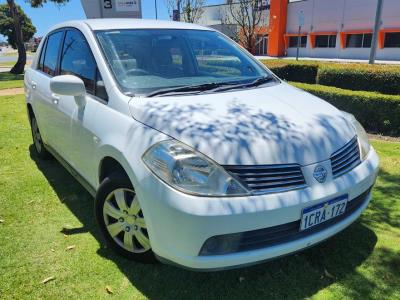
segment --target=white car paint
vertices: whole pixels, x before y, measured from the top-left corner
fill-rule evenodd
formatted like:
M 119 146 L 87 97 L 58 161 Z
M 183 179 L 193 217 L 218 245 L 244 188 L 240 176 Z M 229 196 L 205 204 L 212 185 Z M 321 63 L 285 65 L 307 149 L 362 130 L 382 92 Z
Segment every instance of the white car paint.
M 149 98 L 144 101 L 140 99 L 133 99 L 129 102 L 133 117 L 137 120 L 161 131 L 187 144 L 223 165 L 249 165 L 297 163 L 305 165 L 324 160 L 337 149 L 339 145 L 343 145 L 354 136 L 354 129 L 344 118 L 341 112 L 329 104 L 305 92 L 283 83 L 276 86 L 248 90 L 234 91 L 219 94 L 217 100 L 209 95 L 198 95 L 188 96 L 184 99 L 175 97 Z M 236 126 L 239 122 L 247 126 Z
M 260 229 L 300 220 L 301 209 L 348 192 L 350 200 L 357 197 L 373 185 L 377 175 L 379 159 L 372 147 L 367 157 L 361 164 L 338 178 L 332 178 L 330 155 L 339 149 L 355 135 L 354 128 L 339 110 L 314 96 L 283 83 L 268 87 L 212 94 L 160 98 L 130 97 L 121 92 L 104 59 L 103 55 L 93 34 L 93 30 L 141 28 L 160 28 L 213 30 L 192 24 L 149 20 L 97 19 L 67 22 L 56 26 L 51 30 L 68 27 L 76 28 L 83 33 L 90 46 L 107 90 L 109 100 L 107 104 L 86 93 L 83 104 L 74 97 L 80 97 L 79 88 L 58 95 L 50 90 L 50 77 L 35 70 L 39 59 L 35 58 L 25 75 L 26 99 L 35 113 L 44 142 L 53 148 L 95 191 L 99 186 L 99 170 L 103 158 L 112 157 L 120 163 L 128 174 L 137 194 L 146 219 L 152 250 L 163 260 L 194 269 L 217 269 L 253 263 L 294 252 L 315 244 L 344 229 L 354 221 L 366 207 L 370 198 L 349 217 L 324 230 L 300 239 L 261 249 L 222 255 L 199 256 L 199 251 L 206 240 L 212 236 Z M 299 163 L 308 187 L 302 189 L 243 197 L 201 197 L 185 194 L 160 181 L 143 163 L 142 156 L 153 144 L 172 137 L 194 148 L 220 164 L 247 165 Z M 320 184 L 313 177 L 313 171 L 318 164 L 329 170 L 326 181 Z M 54 77 L 53 90 L 63 91 Z M 63 82 L 76 80 L 65 78 Z M 42 42 L 37 53 L 41 52 Z

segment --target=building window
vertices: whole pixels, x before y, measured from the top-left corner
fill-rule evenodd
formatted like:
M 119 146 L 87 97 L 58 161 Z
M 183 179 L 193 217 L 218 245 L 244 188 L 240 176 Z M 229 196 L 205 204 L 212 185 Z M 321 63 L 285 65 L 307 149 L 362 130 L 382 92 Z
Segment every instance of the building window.
M 299 36 L 290 36 L 289 39 L 289 48 L 297 48 L 299 38 L 297 37 Z M 307 36 L 301 36 L 300 39 L 300 46 L 301 48 L 305 48 L 307 44 Z
M 385 38 L 384 47 L 387 48 L 396 48 L 400 47 L 400 32 L 396 32 L 394 33 L 387 33 L 385 34 Z
M 371 46 L 372 37 L 372 33 L 366 33 L 364 34 L 349 34 L 347 35 L 346 46 L 349 48 L 370 48 Z
M 335 48 L 336 46 L 336 35 L 317 35 L 315 39 L 315 47 L 320 48 Z
M 267 54 L 268 44 L 268 36 L 261 35 L 257 35 L 256 39 L 255 50 L 255 54 L 258 55 L 263 55 Z

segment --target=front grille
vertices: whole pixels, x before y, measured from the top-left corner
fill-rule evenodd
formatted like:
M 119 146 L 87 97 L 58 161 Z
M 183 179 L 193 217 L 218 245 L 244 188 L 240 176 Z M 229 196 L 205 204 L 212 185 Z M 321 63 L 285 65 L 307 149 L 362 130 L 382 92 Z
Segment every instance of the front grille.
M 285 165 L 258 165 L 254 166 L 244 165 L 226 165 L 222 167 L 235 177 L 254 194 L 260 194 L 285 191 L 293 189 L 302 188 L 306 186 L 306 183 L 299 165 L 295 164 L 289 164 Z
M 361 163 L 360 154 L 357 137 L 356 135 L 354 138 L 343 147 L 337 151 L 332 154 L 330 158 L 331 162 L 333 177 L 337 177 L 349 171 L 359 164 Z
M 300 219 L 296 221 L 280 225 L 267 228 L 250 231 L 215 236 L 207 239 L 200 251 L 199 255 L 219 255 L 259 249 L 281 244 L 300 239 L 321 231 L 345 219 L 351 215 L 364 204 L 367 199 L 371 189 L 370 187 L 369 189 L 357 197 L 349 201 L 348 201 L 345 212 L 341 215 L 332 219 L 303 231 L 300 231 Z

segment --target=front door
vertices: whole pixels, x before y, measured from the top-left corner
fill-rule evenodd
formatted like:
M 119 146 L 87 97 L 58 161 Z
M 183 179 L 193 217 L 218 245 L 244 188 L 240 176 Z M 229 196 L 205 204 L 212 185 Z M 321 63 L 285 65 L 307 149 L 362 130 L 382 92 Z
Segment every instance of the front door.
M 96 95 L 96 86 L 99 74 L 97 69 L 97 65 L 87 41 L 81 32 L 76 29 L 67 29 L 65 39 L 60 60 L 60 75 L 73 75 L 82 79 L 85 85 L 87 94 L 85 98 L 85 103 L 81 104 L 76 103 L 74 97 L 70 96 L 60 96 L 59 105 L 59 109 L 63 115 L 68 118 L 68 123 L 69 133 L 64 142 L 64 146 L 68 154 L 67 161 L 78 173 L 88 181 L 95 175 L 96 170 L 93 166 L 94 153 L 97 139 L 93 131 L 96 121 L 96 112 L 99 105 L 104 105 L 101 100 Z

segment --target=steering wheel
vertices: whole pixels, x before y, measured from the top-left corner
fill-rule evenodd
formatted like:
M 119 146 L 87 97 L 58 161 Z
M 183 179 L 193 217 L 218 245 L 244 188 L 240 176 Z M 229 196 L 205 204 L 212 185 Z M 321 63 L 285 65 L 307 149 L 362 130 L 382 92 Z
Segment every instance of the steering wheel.
M 145 70 L 137 68 L 133 68 L 131 69 L 126 71 L 125 74 L 126 75 L 147 75 L 150 73 Z

